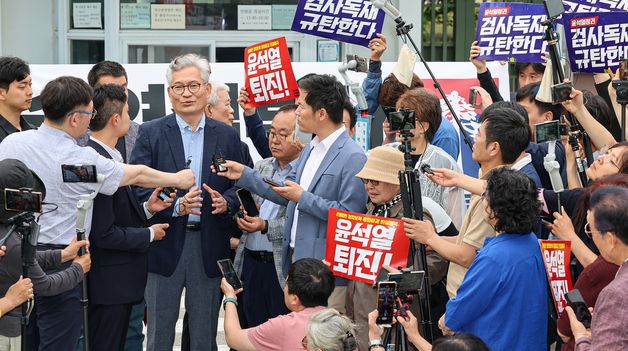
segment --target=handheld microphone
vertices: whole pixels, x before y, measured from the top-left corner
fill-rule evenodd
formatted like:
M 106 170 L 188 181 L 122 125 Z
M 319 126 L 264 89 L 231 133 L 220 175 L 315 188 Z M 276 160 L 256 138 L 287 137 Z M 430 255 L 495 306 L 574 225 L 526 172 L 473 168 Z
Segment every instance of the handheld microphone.
M 391 0 L 376 0 L 372 2 L 374 7 L 384 11 L 387 15 L 396 20 L 401 17 L 400 12 L 390 1 Z
M 434 172 L 432 170 L 430 165 L 426 163 L 423 163 L 420 167 L 421 172 L 425 174 L 429 174 L 434 175 Z

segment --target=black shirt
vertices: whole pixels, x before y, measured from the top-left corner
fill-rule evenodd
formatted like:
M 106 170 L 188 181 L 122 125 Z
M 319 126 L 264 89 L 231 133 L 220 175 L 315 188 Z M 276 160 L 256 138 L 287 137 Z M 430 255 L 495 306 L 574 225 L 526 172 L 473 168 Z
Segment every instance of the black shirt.
M 0 115 L 0 143 L 9 135 L 16 132 L 20 131 L 11 124 L 7 119 Z M 29 123 L 20 115 L 20 126 L 22 131 L 31 129 L 35 129 L 35 127 Z

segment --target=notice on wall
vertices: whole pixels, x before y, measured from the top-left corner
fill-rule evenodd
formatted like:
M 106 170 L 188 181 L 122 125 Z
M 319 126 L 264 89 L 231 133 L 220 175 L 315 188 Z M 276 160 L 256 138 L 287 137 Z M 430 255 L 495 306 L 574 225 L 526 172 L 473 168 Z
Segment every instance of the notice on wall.
M 186 22 L 185 17 L 186 13 L 184 4 L 167 5 L 157 4 L 151 4 L 151 29 L 185 29 Z
M 102 28 L 102 23 L 101 14 L 102 12 L 101 3 L 73 3 L 73 11 L 72 15 L 73 19 L 73 28 Z
M 272 30 L 272 5 L 238 5 L 238 30 Z
M 283 5 L 272 5 L 272 30 L 290 30 L 292 23 L 296 10 L 296 5 Z
M 150 4 L 122 3 L 120 5 L 120 29 L 151 29 L 151 15 Z

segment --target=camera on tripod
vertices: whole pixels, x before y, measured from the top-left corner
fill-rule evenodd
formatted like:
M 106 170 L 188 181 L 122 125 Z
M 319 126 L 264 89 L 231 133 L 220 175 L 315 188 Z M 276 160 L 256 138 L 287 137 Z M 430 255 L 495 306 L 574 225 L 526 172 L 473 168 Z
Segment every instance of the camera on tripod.
M 390 131 L 409 131 L 415 128 L 416 117 L 415 116 L 415 111 L 408 109 L 402 108 L 398 111 L 388 113 L 388 121 L 390 125 Z

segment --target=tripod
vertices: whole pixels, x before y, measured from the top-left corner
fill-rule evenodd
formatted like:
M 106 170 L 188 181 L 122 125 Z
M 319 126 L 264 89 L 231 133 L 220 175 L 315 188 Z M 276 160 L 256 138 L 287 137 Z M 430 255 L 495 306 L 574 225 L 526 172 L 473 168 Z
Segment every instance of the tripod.
M 22 277 L 27 279 L 30 267 L 35 265 L 35 257 L 39 227 L 32 212 L 22 212 L 8 219 L 7 223 L 13 224 L 5 238 L 7 238 L 14 232 L 19 233 L 21 237 Z M 27 342 L 26 333 L 26 329 L 29 322 L 30 315 L 34 307 L 34 300 L 28 300 L 22 304 L 21 309 L 22 314 L 20 319 L 21 325 L 21 349 L 26 351 Z
M 554 26 L 556 19 L 548 16 L 548 20 L 540 23 L 546 27 L 546 35 L 545 39 L 548 43 L 551 59 L 554 64 L 552 65 L 554 78 L 554 82 L 562 83 L 565 79 L 565 75 L 558 51 L 558 38 Z M 577 120 L 570 112 L 567 112 L 567 117 L 570 123 L 570 127 L 571 131 L 576 132 L 583 142 L 586 160 L 586 164 L 592 164 L 593 162 L 591 143 L 589 137 Z M 586 174 L 586 167 L 584 161 L 578 152 L 576 155 L 576 162 L 578 165 L 578 171 L 579 177 L 583 186 L 587 184 L 588 178 Z M 575 146 L 570 142 L 572 150 Z
M 399 132 L 403 140 L 399 148 L 404 154 L 404 171 L 399 171 L 400 189 L 404 212 L 404 217 L 423 220 L 423 211 L 421 195 L 421 190 L 418 172 L 414 169 L 411 154 L 413 150 L 410 139 L 413 135 L 410 131 L 404 129 Z M 420 296 L 421 320 L 421 333 L 430 344 L 433 340 L 433 323 L 431 319 L 431 308 L 429 299 L 431 294 L 431 287 L 429 275 L 425 274 L 423 278 L 423 284 L 424 288 L 423 292 Z M 413 262 L 413 266 L 428 272 L 425 245 L 419 244 L 419 257 L 420 261 L 418 265 L 416 264 L 415 245 L 412 241 L 410 247 L 410 252 Z

